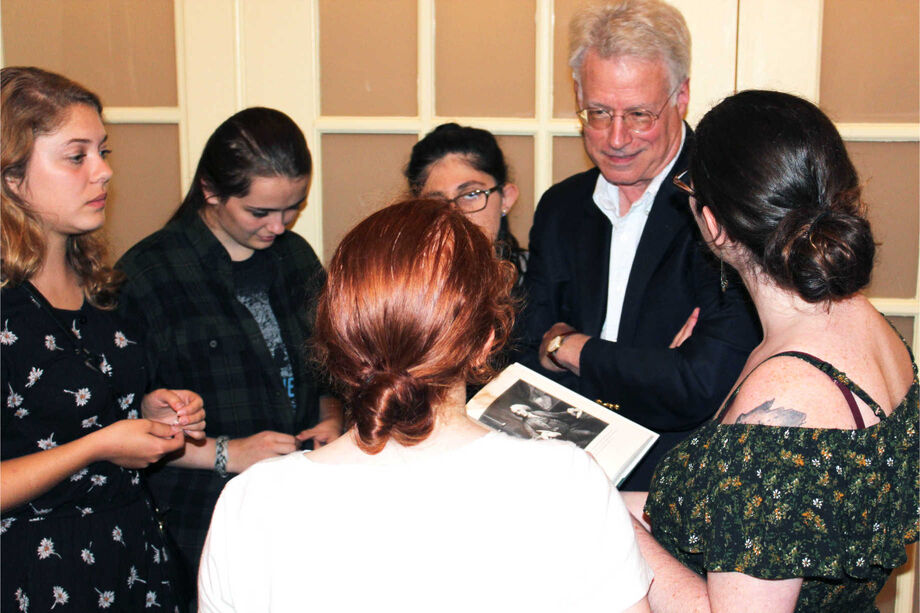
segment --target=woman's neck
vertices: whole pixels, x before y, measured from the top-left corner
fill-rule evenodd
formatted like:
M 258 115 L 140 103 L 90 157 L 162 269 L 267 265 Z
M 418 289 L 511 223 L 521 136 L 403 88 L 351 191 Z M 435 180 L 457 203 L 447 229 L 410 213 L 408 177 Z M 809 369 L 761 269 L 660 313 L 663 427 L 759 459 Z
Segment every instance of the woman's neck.
M 310 459 L 324 463 L 400 464 L 451 451 L 472 442 L 489 432 L 488 428 L 468 417 L 465 408 L 465 383 L 459 382 L 451 388 L 444 401 L 434 409 L 437 415 L 436 421 L 431 434 L 418 444 L 410 446 L 404 446 L 391 439 L 379 453 L 371 455 L 361 450 L 357 443 L 356 434 L 353 428 L 327 446 L 310 453 Z
M 821 337 L 832 331 L 835 325 L 846 311 L 859 307 L 866 299 L 859 295 L 839 301 L 812 303 L 806 301 L 793 291 L 778 287 L 763 271 L 741 271 L 740 274 L 753 301 L 763 330 L 764 338 L 758 349 L 765 349 L 770 351 L 806 343 L 811 337 L 812 332 Z
M 49 237 L 41 267 L 29 280 L 53 307 L 71 310 L 79 309 L 83 305 L 84 296 L 79 277 L 67 261 L 66 250 L 66 240 L 55 240 Z

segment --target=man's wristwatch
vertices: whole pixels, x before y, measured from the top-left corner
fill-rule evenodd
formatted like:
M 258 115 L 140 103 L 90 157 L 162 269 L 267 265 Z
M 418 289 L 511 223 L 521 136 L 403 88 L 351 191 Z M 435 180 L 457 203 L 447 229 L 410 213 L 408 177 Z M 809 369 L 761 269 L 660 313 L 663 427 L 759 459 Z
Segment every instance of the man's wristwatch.
M 576 333 L 575 329 L 560 334 L 552 338 L 547 345 L 546 354 L 550 361 L 558 367 L 564 370 L 566 369 L 564 365 L 557 360 L 555 353 L 561 346 L 566 336 Z

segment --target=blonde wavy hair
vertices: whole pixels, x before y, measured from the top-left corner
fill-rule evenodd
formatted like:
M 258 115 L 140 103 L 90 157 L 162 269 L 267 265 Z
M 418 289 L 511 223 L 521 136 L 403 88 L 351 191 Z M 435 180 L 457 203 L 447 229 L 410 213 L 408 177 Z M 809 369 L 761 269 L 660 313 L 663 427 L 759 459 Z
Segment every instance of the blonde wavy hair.
M 102 106 L 98 97 L 82 86 L 60 75 L 32 67 L 8 67 L 0 69 L 0 287 L 12 287 L 27 281 L 42 267 L 46 247 L 41 220 L 21 194 L 36 137 L 56 132 L 67 119 L 71 106 L 79 104 L 87 105 L 101 114 Z M 83 291 L 90 303 L 99 308 L 110 309 L 114 307 L 117 291 L 122 275 L 104 264 L 106 244 L 99 232 L 68 236 L 66 254 L 69 265 L 78 273 Z

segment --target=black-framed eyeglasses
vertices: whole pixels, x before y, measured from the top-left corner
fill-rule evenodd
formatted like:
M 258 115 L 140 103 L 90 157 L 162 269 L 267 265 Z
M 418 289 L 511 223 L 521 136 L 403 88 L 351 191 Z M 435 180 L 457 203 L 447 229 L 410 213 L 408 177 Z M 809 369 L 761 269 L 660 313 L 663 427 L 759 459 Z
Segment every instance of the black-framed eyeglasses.
M 690 184 L 691 178 L 689 169 L 688 169 L 674 176 L 673 181 L 674 185 L 692 197 L 696 197 L 695 191 Z
M 500 191 L 504 185 L 498 183 L 496 186 L 486 189 L 478 189 L 463 193 L 453 198 L 447 200 L 465 214 L 471 214 L 481 211 L 486 208 L 490 196 L 493 192 Z
M 606 130 L 611 126 L 615 117 L 620 117 L 628 130 L 634 133 L 640 133 L 650 130 L 654 125 L 670 102 L 675 93 L 679 90 L 683 83 L 672 90 L 657 113 L 643 109 L 630 110 L 622 113 L 616 113 L 608 109 L 591 107 L 582 109 L 576 113 L 583 125 L 596 130 Z

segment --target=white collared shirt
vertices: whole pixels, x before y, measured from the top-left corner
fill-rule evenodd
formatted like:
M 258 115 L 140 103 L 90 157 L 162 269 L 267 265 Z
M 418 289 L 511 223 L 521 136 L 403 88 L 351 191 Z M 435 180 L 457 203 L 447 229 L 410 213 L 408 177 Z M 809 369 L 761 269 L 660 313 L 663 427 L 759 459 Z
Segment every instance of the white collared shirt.
M 619 214 L 620 191 L 619 187 L 608 182 L 603 175 L 599 174 L 592 200 L 608 218 L 612 224 L 611 245 L 609 255 L 609 273 L 606 317 L 599 337 L 605 340 L 617 341 L 626 288 L 638 245 L 659 188 L 671 170 L 683 148 L 686 135 L 686 126 L 682 126 L 681 144 L 678 152 L 661 172 L 656 175 L 640 198 L 633 203 L 624 216 Z

